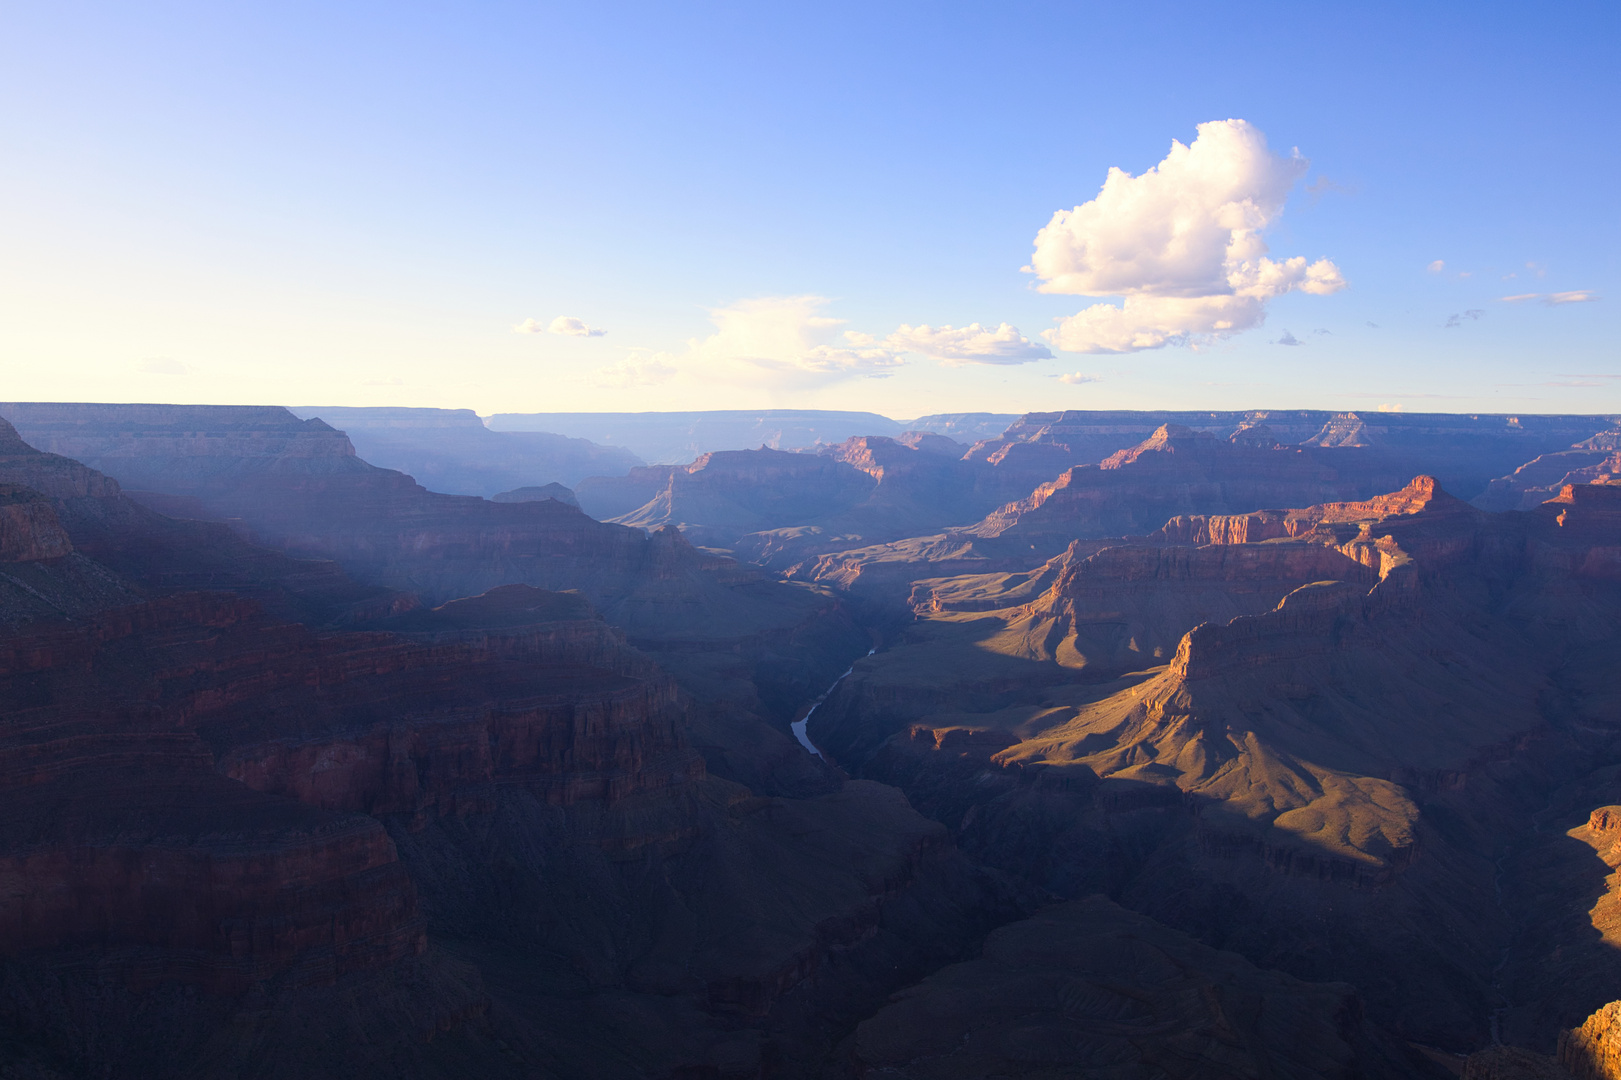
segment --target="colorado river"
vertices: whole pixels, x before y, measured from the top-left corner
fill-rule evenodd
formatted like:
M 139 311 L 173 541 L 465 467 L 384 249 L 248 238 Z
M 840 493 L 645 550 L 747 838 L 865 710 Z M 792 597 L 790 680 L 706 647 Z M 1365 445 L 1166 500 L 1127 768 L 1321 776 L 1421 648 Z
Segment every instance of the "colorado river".
M 791 724 L 792 731 L 799 743 L 810 753 L 826 760 L 820 751 L 810 740 L 807 733 L 808 720 L 815 711 L 831 694 L 841 682 L 853 672 L 854 664 L 835 680 L 823 694 L 813 702 L 803 718 Z M 871 656 L 876 651 L 873 647 L 866 655 Z

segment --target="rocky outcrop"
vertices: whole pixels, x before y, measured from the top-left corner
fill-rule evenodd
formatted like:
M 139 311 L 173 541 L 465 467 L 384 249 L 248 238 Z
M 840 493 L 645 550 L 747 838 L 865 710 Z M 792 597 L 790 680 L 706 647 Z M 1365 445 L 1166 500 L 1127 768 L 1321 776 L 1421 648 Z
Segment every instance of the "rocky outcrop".
M 17 563 L 62 558 L 73 551 L 71 540 L 58 519 L 51 503 L 47 498 L 30 488 L 9 484 L 0 484 L 0 563 Z
M 1558 1061 L 1577 1080 L 1615 1080 L 1621 1076 L 1621 1002 L 1612 1002 L 1593 1014 L 1579 1027 L 1564 1033 L 1559 1040 Z

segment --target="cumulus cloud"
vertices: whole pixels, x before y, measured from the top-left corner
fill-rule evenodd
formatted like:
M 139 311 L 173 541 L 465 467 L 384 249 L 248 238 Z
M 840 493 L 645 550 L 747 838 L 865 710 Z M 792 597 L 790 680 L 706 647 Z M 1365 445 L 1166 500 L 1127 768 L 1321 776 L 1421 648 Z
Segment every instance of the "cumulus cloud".
M 805 296 L 752 298 L 709 311 L 716 332 L 706 338 L 689 340 L 685 351 L 636 353 L 601 373 L 613 386 L 648 385 L 678 376 L 707 382 L 786 389 L 808 389 L 856 377 L 871 376 L 901 365 L 903 350 L 867 334 L 843 330 L 846 321 L 821 314 L 828 302 L 823 296 Z
M 193 374 L 195 369 L 180 361 L 165 357 L 157 357 L 140 360 L 136 365 L 136 370 L 144 374 L 171 376 L 183 376 Z
M 1056 375 L 1059 382 L 1071 385 L 1075 385 L 1098 382 L 1102 381 L 1102 377 L 1097 375 L 1076 372 Z
M 1384 403 L 1377 406 L 1377 411 L 1382 412 L 1396 412 L 1398 413 L 1403 411 L 1403 405 L 1399 403 Z
M 1288 346 L 1299 346 L 1303 344 L 1300 340 L 1295 337 L 1290 330 L 1286 329 L 1281 337 L 1275 340 L 1273 344 Z
M 1059 210 L 1037 235 L 1030 270 L 1041 279 L 1040 291 L 1057 294 L 1122 297 L 1122 304 L 1093 304 L 1042 335 L 1059 350 L 1088 353 L 1129 352 L 1229 335 L 1261 324 L 1269 300 L 1293 290 L 1323 296 L 1346 287 L 1341 271 L 1329 259 L 1271 259 L 1261 233 L 1281 214 L 1288 194 L 1310 165 L 1297 155 L 1285 158 L 1269 152 L 1263 133 L 1242 119 L 1202 123 L 1191 145 L 1174 141 L 1165 160 L 1137 177 L 1112 167 L 1096 199 L 1070 210 Z
M 545 324 L 533 318 L 526 319 L 512 328 L 514 333 L 531 334 L 547 333 L 564 336 L 597 337 L 606 335 L 606 330 L 591 327 L 582 320 L 572 316 L 560 316 Z
M 1053 353 L 1046 347 L 1025 337 L 1014 327 L 1004 322 L 994 329 L 987 329 L 976 322 L 960 328 L 903 325 L 887 339 L 887 344 L 901 351 L 918 353 L 952 364 L 972 363 L 998 365 L 1021 364 L 1051 357 Z
M 1445 264 L 1443 260 L 1437 259 L 1428 264 L 1427 268 L 1428 272 L 1437 274 L 1443 272 L 1445 268 Z

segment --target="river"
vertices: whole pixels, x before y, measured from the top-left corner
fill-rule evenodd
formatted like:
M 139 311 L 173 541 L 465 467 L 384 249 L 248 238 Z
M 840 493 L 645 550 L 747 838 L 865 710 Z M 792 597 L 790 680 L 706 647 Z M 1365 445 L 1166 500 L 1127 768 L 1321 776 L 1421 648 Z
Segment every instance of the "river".
M 843 680 L 853 672 L 854 663 L 833 682 L 824 693 L 813 702 L 803 718 L 791 724 L 793 734 L 802 746 L 810 753 L 825 760 L 824 756 L 808 737 L 807 728 L 809 718 L 831 694 Z M 877 650 L 873 647 L 866 655 L 871 656 Z

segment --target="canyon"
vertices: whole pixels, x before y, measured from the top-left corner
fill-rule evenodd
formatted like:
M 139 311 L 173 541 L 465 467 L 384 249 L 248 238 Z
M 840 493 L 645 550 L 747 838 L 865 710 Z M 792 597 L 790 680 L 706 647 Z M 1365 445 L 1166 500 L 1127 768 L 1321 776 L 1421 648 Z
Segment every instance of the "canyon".
M 776 419 L 838 438 L 796 447 L 707 447 L 685 465 L 641 465 L 619 449 L 530 440 L 623 470 L 563 481 L 523 464 L 451 410 L 368 411 L 373 430 L 410 430 L 422 463 L 459 460 L 494 499 L 374 464 L 332 419 L 265 407 L 0 404 L 0 505 L 0 1075 L 558 1077 L 1605 1077 L 1615 1075 L 1621 916 L 1621 483 L 1614 482 L 1617 418 L 1284 413 L 1079 413 L 938 417 L 853 436 L 810 415 Z

